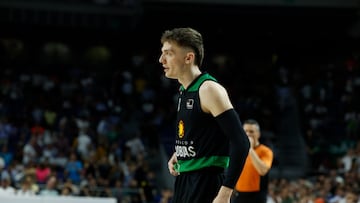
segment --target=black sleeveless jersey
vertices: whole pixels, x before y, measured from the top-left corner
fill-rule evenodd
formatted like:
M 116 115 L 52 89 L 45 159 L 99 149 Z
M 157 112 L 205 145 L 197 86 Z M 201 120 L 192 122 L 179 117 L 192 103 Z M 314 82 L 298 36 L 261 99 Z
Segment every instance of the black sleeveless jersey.
M 175 145 L 176 154 L 178 161 L 175 169 L 179 172 L 185 172 L 197 170 L 207 167 L 214 166 L 226 168 L 229 164 L 229 141 L 212 115 L 208 113 L 203 112 L 201 108 L 199 94 L 199 89 L 203 82 L 207 80 L 211 80 L 217 82 L 216 79 L 207 73 L 203 73 L 193 81 L 187 89 L 182 86 L 181 85 L 178 99 L 177 114 L 177 129 Z

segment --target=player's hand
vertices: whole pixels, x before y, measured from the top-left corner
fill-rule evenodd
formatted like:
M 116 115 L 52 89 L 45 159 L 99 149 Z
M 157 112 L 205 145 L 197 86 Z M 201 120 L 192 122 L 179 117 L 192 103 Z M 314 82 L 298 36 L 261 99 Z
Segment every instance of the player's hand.
M 179 174 L 175 169 L 175 165 L 177 164 L 177 160 L 176 153 L 174 153 L 168 162 L 168 167 L 170 174 L 172 174 L 174 176 L 178 176 Z
M 252 136 L 248 136 L 249 141 L 250 143 L 250 147 L 253 148 L 255 147 L 255 140 Z
M 230 203 L 231 197 L 233 190 L 227 187 L 223 186 L 222 186 L 219 191 L 218 195 L 215 198 L 212 203 Z
M 230 198 L 228 197 L 220 196 L 218 195 L 213 201 L 212 203 L 230 203 Z

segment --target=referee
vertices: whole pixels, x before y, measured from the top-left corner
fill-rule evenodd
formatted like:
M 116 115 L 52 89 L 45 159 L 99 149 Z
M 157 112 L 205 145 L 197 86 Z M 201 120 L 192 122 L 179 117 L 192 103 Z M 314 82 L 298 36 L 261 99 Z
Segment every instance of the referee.
M 243 170 L 236 184 L 234 194 L 232 199 L 232 203 L 266 203 L 267 198 L 268 186 L 268 173 L 271 167 L 273 159 L 273 152 L 267 145 L 261 144 L 259 140 L 260 136 L 260 127 L 257 121 L 252 119 L 244 121 L 243 127 L 249 139 L 251 145 Z

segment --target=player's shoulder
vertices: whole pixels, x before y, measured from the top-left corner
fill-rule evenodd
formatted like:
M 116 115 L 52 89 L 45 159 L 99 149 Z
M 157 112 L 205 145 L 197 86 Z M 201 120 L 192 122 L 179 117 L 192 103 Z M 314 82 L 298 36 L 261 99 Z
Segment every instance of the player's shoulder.
M 221 84 L 216 81 L 212 80 L 206 80 L 201 84 L 200 89 L 210 91 L 225 91 L 225 89 Z
M 262 151 L 267 151 L 272 152 L 273 151 L 272 148 L 264 144 L 262 144 L 261 143 L 260 148 Z

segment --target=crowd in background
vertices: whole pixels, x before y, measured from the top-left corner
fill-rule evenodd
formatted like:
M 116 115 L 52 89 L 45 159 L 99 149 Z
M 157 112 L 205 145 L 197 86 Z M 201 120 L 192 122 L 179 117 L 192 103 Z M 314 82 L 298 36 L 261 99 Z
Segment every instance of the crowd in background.
M 39 70 L 35 68 L 30 70 L 12 66 L 4 63 L 1 69 L 0 129 L 1 163 L 1 177 L 3 189 L 0 193 L 7 193 L 13 195 L 62 195 L 116 197 L 121 202 L 159 202 L 162 196 L 169 198 L 169 192 L 167 188 L 157 187 L 155 180 L 155 171 L 157 166 L 151 165 L 148 160 L 158 154 L 159 136 L 162 125 L 166 125 L 165 118 L 171 115 L 167 108 L 173 104 L 159 105 L 167 100 L 160 97 L 165 95 L 155 91 L 152 82 L 134 72 L 127 70 L 119 70 L 102 74 L 98 71 L 72 68 Z M 158 102 L 158 109 L 153 107 Z
M 156 202 L 171 202 L 171 189 L 159 186 L 156 181 L 157 166 L 152 163 L 152 157 L 157 156 L 160 145 L 164 145 L 170 155 L 172 149 L 172 133 L 177 87 L 177 83 L 163 78 L 161 67 L 156 64 L 158 58 L 151 58 L 143 52 L 131 55 L 126 62 L 114 67 L 109 65 L 109 58 L 117 58 L 104 46 L 98 46 L 88 49 L 84 55 L 84 68 L 72 63 L 69 57 L 73 54 L 66 45 L 53 43 L 45 44 L 38 56 L 39 64 L 28 64 L 32 61 L 24 55 L 27 45 L 19 39 L 1 39 L 0 98 L 0 151 L 1 184 L 0 195 L 31 195 L 116 197 L 119 203 Z M 273 148 L 276 156 L 276 115 L 283 104 L 275 95 L 278 87 L 289 86 L 298 102 L 303 132 L 311 161 L 311 175 L 293 180 L 285 179 L 271 179 L 269 186 L 269 203 L 318 203 L 322 202 L 341 203 L 360 202 L 360 105 L 360 69 L 357 53 L 334 59 L 328 58 L 320 63 L 305 61 L 298 66 L 293 63 L 281 63 L 282 56 L 275 53 L 268 53 L 268 60 L 241 64 L 234 55 L 223 53 L 212 53 L 206 63 L 209 71 L 228 87 L 230 96 L 242 120 L 248 118 L 256 118 L 261 123 L 264 142 Z

